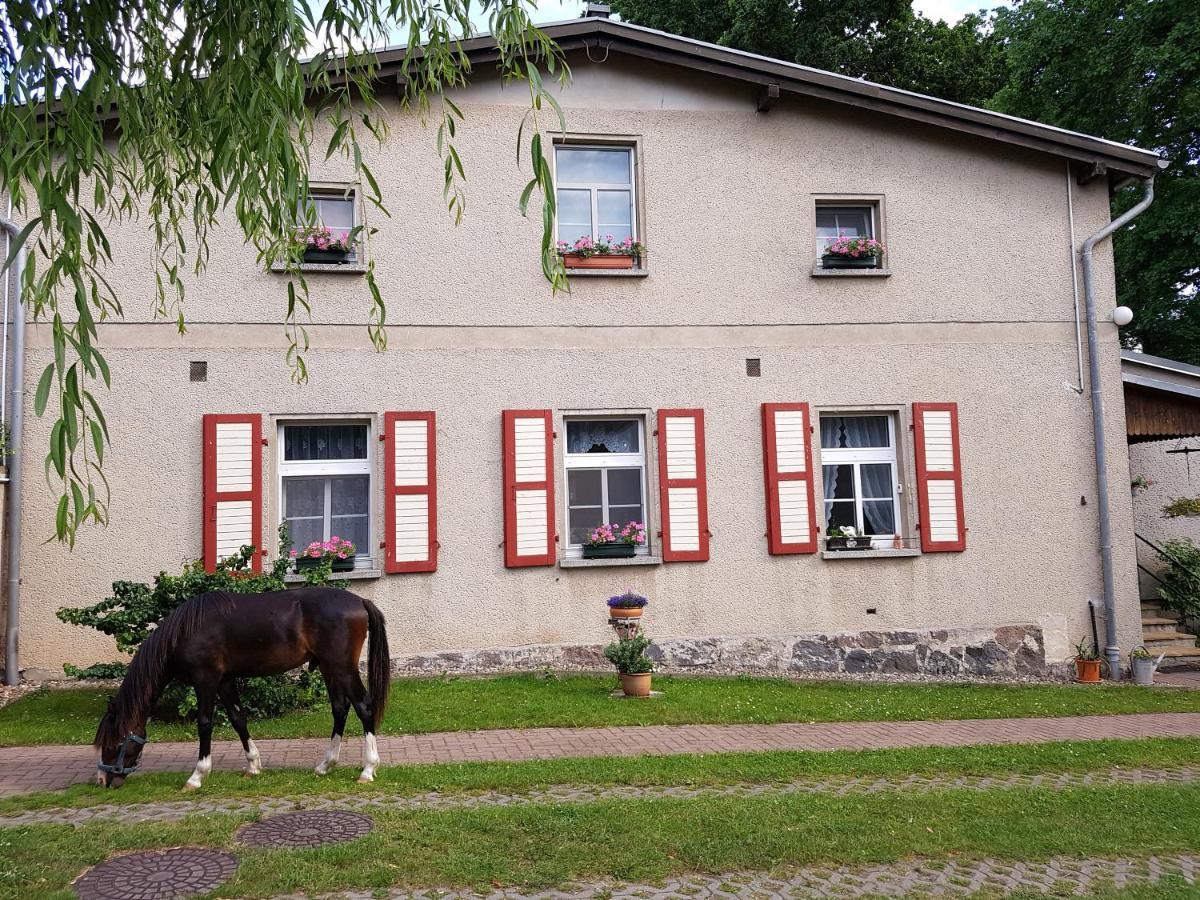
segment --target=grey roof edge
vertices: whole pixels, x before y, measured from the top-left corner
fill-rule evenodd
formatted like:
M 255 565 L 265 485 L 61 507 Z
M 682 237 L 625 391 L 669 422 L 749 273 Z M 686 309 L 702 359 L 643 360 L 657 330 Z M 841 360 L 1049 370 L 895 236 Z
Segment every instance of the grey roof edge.
M 1156 356 L 1135 351 L 1123 350 L 1121 354 L 1122 364 L 1127 363 L 1171 372 L 1200 380 L 1200 367 L 1167 358 Z
M 587 17 L 537 26 L 565 50 L 578 49 L 605 38 L 609 48 L 761 84 L 777 84 L 783 90 L 857 106 L 1052 154 L 1077 162 L 1108 167 L 1118 172 L 1141 177 L 1153 175 L 1168 164 L 1157 152 L 1004 114 L 713 44 L 607 18 Z M 462 49 L 476 62 L 494 61 L 496 44 L 490 34 L 463 40 Z M 381 50 L 376 59 L 383 68 L 401 65 L 405 54 L 403 47 Z

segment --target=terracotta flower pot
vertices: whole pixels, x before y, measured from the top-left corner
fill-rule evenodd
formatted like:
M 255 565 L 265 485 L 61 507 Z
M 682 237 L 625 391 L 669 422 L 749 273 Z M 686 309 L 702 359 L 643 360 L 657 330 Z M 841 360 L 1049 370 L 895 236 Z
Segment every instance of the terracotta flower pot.
M 632 269 L 634 264 L 634 257 L 627 255 L 605 254 L 597 254 L 587 257 L 575 254 L 564 254 L 563 261 L 566 268 L 595 269 Z
M 651 693 L 651 685 L 652 673 L 638 673 L 636 674 L 620 674 L 619 678 L 624 695 L 631 697 L 649 697 Z
M 641 617 L 643 613 L 643 607 L 626 607 L 622 608 L 616 607 L 609 607 L 610 617 L 621 619 L 636 619 Z
M 1077 675 L 1077 682 L 1082 683 L 1099 683 L 1101 680 L 1101 660 L 1097 659 L 1082 659 L 1076 658 L 1075 663 Z

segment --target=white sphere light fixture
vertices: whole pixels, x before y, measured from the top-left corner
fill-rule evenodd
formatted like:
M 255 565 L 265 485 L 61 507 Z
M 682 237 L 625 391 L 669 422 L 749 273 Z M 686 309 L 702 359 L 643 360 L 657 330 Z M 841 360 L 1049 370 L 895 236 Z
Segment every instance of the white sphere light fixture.
M 1119 306 L 1114 309 L 1112 317 L 1113 322 L 1119 327 L 1123 327 L 1131 323 L 1134 317 L 1132 309 L 1126 306 Z

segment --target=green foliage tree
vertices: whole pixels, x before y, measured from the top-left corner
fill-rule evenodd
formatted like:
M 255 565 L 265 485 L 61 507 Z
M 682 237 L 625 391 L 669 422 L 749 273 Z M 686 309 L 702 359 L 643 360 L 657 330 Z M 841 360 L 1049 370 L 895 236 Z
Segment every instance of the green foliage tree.
M 1024 0 L 1012 10 L 997 10 L 996 33 L 1004 42 L 1009 81 L 991 103 L 997 110 L 1161 151 L 1170 164 L 1156 179 L 1154 204 L 1115 239 L 1118 301 L 1136 311 L 1134 321 L 1122 334 L 1127 343 L 1159 355 L 1200 365 L 1200 135 L 1200 5 L 1192 0 Z M 1128 208 L 1140 195 L 1140 189 L 1131 186 L 1113 197 L 1114 214 Z
M 472 67 L 459 41 L 473 32 L 472 17 L 484 17 L 498 44 L 496 66 L 502 78 L 527 82 L 531 109 L 517 136 L 519 164 L 526 144 L 532 176 L 518 202 L 523 214 L 535 190 L 542 196 L 542 268 L 556 290 L 566 283 L 551 240 L 554 202 L 550 169 L 542 150 L 539 114 L 562 114 L 543 82 L 543 72 L 565 79 L 568 73 L 556 46 L 530 22 L 531 0 L 352 0 L 325 4 L 294 0 L 214 4 L 203 0 L 8 0 L 0 5 L 0 194 L 8 193 L 25 227 L 15 244 L 33 248 L 24 287 L 34 318 L 50 322 L 55 356 L 36 382 L 35 413 L 55 409 L 46 470 L 61 490 L 54 527 L 58 538 L 72 543 L 82 522 L 106 522 L 108 495 L 102 468 L 108 433 L 96 385 L 110 386 L 110 370 L 98 342 L 97 321 L 123 316 L 123 290 L 104 274 L 113 257 L 108 232 L 115 223 L 139 217 L 155 237 L 156 312 L 185 328 L 185 276 L 205 270 L 210 232 L 232 217 L 264 269 L 281 262 L 289 271 L 284 319 L 293 379 L 306 379 L 308 293 L 293 235 L 306 205 L 311 153 L 345 156 L 368 201 L 387 214 L 377 180 L 362 152 L 367 141 L 383 141 L 389 127 L 379 102 L 380 88 L 395 92 L 397 80 L 383 86 L 377 48 L 398 40 L 404 48 L 402 101 L 407 109 L 434 125 L 444 169 L 444 201 L 456 222 L 463 217 L 465 166 L 455 145 L 462 114 L 447 93 L 465 83 Z M 377 350 L 386 347 L 386 307 L 370 262 L 365 278 L 372 300 L 367 334 Z M 332 137 L 315 145 L 323 127 Z

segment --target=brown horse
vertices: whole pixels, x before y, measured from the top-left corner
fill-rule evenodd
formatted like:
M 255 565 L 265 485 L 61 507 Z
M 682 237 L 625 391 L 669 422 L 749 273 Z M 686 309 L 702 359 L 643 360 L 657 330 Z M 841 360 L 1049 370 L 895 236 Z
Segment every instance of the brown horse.
M 186 601 L 163 620 L 138 648 L 120 687 L 99 725 L 94 744 L 100 752 L 97 779 L 102 786 L 118 788 L 138 765 L 146 737 L 146 722 L 151 708 L 164 687 L 173 679 L 195 687 L 198 707 L 199 760 L 184 790 L 198 789 L 211 769 L 211 738 L 216 700 L 220 699 L 247 755 L 247 775 L 261 772 L 259 753 L 250 737 L 237 692 L 236 678 L 280 674 L 307 664 L 318 667 L 327 685 L 333 716 L 331 745 L 315 772 L 323 776 L 337 763 L 349 706 L 353 706 L 365 732 L 364 765 L 359 781 L 370 782 L 379 763 L 375 735 L 385 708 L 389 686 L 389 655 L 383 615 L 373 603 L 344 590 L 319 587 L 258 594 L 208 593 Z M 368 689 L 364 688 L 358 668 L 361 649 L 369 635 Z

